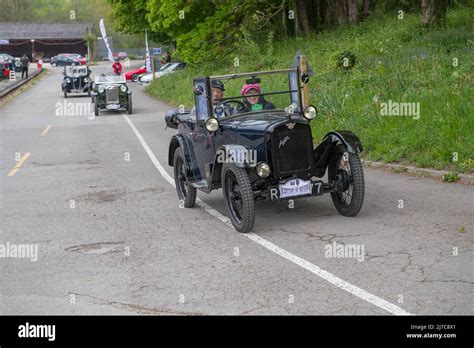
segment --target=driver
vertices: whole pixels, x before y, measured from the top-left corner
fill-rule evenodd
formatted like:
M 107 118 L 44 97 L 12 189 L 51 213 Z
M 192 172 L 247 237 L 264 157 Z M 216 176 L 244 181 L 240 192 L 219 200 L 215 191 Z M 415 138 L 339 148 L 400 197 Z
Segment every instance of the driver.
M 271 103 L 265 100 L 264 96 L 258 96 L 261 92 L 261 86 L 257 83 L 252 84 L 244 84 L 241 90 L 240 94 L 244 97 L 243 101 L 246 107 L 245 112 L 258 111 L 262 110 L 275 109 L 275 106 Z
M 229 116 L 233 114 L 233 110 L 228 104 L 222 103 L 221 99 L 224 98 L 224 92 L 225 90 L 223 82 L 219 80 L 211 80 L 211 97 L 213 105 L 213 109 L 214 113 L 218 118 L 220 117 Z

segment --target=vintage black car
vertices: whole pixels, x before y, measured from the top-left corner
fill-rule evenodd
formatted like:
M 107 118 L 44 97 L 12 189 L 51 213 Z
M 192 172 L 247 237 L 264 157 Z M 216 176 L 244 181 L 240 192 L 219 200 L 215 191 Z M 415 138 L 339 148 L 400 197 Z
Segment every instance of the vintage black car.
M 62 90 L 65 98 L 67 98 L 68 93 L 87 93 L 88 96 L 91 96 L 92 86 L 92 81 L 90 76 L 91 70 L 86 66 L 65 66 L 63 74 L 64 75 L 63 79 L 61 83 Z
M 178 197 L 184 207 L 194 207 L 197 189 L 207 193 L 222 187 L 228 215 L 235 229 L 244 233 L 252 230 L 255 218 L 254 200 L 287 200 L 330 193 L 336 209 L 344 216 L 355 216 L 362 208 L 364 197 L 364 174 L 358 154 L 363 149 L 359 138 L 350 131 L 330 131 L 317 147 L 313 145 L 310 123 L 317 115 L 317 109 L 307 103 L 307 90 L 308 74 L 301 72 L 298 67 L 274 71 L 194 78 L 193 83 L 195 106 L 192 110 L 170 110 L 165 116 L 167 126 L 178 130 L 177 134 L 173 135 L 169 147 L 169 165 L 174 167 L 174 178 Z M 227 86 L 246 78 L 246 82 L 241 91 L 243 95 L 216 98 L 213 88 L 233 90 Z M 265 77 L 265 88 L 279 81 L 284 83 L 281 90 L 266 93 L 258 92 Z M 249 108 L 250 98 L 260 101 L 263 106 Z M 245 94 L 249 86 L 256 86 L 251 94 Z M 326 171 L 328 172 L 327 181 L 323 181 Z M 272 103 L 267 102 L 265 98 L 271 98 Z M 234 87 L 235 92 L 241 88 Z
M 132 112 L 132 93 L 128 87 L 124 76 L 107 76 L 103 74 L 95 78 L 94 89 L 92 93 L 92 100 L 94 104 L 95 116 L 99 116 L 99 110 L 113 110 L 126 109 L 130 115 Z

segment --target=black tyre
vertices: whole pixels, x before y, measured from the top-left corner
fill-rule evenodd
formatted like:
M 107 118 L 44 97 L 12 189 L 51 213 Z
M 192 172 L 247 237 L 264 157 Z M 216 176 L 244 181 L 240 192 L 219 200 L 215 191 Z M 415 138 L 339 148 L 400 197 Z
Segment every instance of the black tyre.
M 234 227 L 238 232 L 245 233 L 250 232 L 253 228 L 255 220 L 255 215 L 254 198 L 249 179 L 246 170 L 233 163 L 227 163 L 223 165 L 221 176 L 221 180 L 224 198 L 226 201 L 226 205 L 229 217 Z
M 133 74 L 131 78 L 131 79 L 133 82 L 137 82 L 138 80 L 138 74 Z
M 67 90 L 65 89 L 63 89 L 64 98 L 67 98 Z
M 54 62 L 52 63 L 51 64 L 52 67 L 56 67 L 57 65 L 58 64 Z
M 334 182 L 337 176 L 344 177 L 345 184 L 341 191 L 337 192 L 331 192 L 332 200 L 336 208 L 341 215 L 351 217 L 357 215 L 361 209 L 364 201 L 365 189 L 365 183 L 363 169 L 361 162 L 357 154 L 348 153 L 343 145 L 337 145 L 334 149 L 331 155 L 328 171 L 328 179 L 330 183 Z
M 127 108 L 128 114 L 132 114 L 133 110 L 132 99 L 131 95 L 129 95 L 128 100 Z
M 87 93 L 88 97 L 91 97 L 91 92 L 90 88 L 88 88 Z
M 94 104 L 94 108 L 95 116 L 99 116 L 99 109 L 97 101 L 95 101 Z
M 186 181 L 186 176 L 184 162 L 184 156 L 180 147 L 175 150 L 173 163 L 174 169 L 174 176 L 176 189 L 179 200 L 184 202 L 184 207 L 189 208 L 193 207 L 195 204 L 197 191 L 196 193 L 196 188 L 189 185 Z

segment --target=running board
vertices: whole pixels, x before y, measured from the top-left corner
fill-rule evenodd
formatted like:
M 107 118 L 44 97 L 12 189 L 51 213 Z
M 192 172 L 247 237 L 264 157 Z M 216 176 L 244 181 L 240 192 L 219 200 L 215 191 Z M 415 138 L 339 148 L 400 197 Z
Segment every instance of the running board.
M 199 180 L 201 181 L 197 181 L 190 184 L 195 188 L 207 193 L 211 192 L 210 191 L 208 188 L 208 185 L 206 181 L 204 180 Z

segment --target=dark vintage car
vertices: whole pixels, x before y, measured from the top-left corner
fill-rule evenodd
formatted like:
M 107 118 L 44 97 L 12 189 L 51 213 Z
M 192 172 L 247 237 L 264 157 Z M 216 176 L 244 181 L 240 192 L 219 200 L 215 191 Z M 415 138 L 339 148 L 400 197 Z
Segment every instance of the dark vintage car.
M 99 110 L 113 110 L 126 109 L 130 115 L 132 112 L 132 93 L 128 87 L 124 75 L 116 76 L 107 76 L 103 74 L 95 78 L 94 89 L 92 93 L 92 99 L 94 104 L 95 116 L 99 116 Z
M 65 98 L 67 99 L 68 93 L 87 93 L 88 96 L 91 96 L 92 86 L 92 81 L 90 76 L 91 70 L 86 66 L 64 66 L 63 79 L 61 83 L 62 90 Z
M 166 125 L 179 131 L 170 139 L 168 163 L 174 167 L 174 177 L 177 194 L 182 206 L 189 208 L 194 206 L 197 189 L 207 193 L 222 187 L 228 215 L 235 229 L 244 233 L 252 230 L 255 218 L 254 200 L 287 200 L 330 193 L 336 209 L 344 216 L 355 216 L 362 208 L 364 197 L 364 174 L 358 154 L 363 149 L 359 138 L 351 131 L 332 131 L 326 134 L 318 146 L 313 145 L 310 123 L 317 115 L 316 107 L 308 105 L 307 74 L 301 73 L 299 65 L 294 68 L 272 71 L 197 78 L 193 80 L 195 107 L 191 110 L 171 110 L 165 114 Z M 242 89 L 240 96 L 222 97 L 216 99 L 213 89 L 233 90 L 227 86 L 242 78 L 249 78 Z M 263 93 L 260 89 L 263 77 L 271 86 L 273 81 L 282 81 L 283 85 L 279 91 Z M 249 107 L 251 98 L 263 104 L 257 107 Z M 269 97 L 278 107 L 267 101 Z M 327 181 L 321 180 L 328 172 Z M 253 91 L 247 86 L 256 86 Z M 234 86 L 233 91 L 241 89 Z

